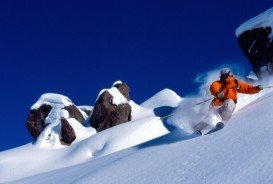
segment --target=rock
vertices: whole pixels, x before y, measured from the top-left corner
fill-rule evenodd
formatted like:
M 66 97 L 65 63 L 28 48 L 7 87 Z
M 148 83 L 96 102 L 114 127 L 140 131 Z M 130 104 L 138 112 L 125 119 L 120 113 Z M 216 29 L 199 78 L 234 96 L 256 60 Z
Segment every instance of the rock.
M 263 74 L 267 73 L 272 74 L 273 72 L 272 63 L 273 65 L 273 41 L 271 41 L 270 35 L 272 31 L 272 27 L 259 27 L 261 28 L 257 28 L 250 30 L 248 30 L 239 35 L 238 40 L 239 45 L 251 64 L 254 72 L 259 78 L 261 78 Z
M 61 129 L 62 141 L 67 144 L 69 145 L 70 144 L 76 139 L 75 131 L 74 130 L 67 120 L 64 118 L 62 118 L 61 120 L 62 126 L 61 124 Z
M 119 124 L 130 121 L 131 111 L 131 107 L 128 102 L 126 103 L 122 103 L 117 105 L 112 103 L 114 98 L 107 89 L 99 97 L 95 103 L 94 107 L 93 112 L 90 119 L 90 125 L 99 131 L 101 131 Z M 129 94 L 129 87 L 126 85 L 118 85 L 119 89 L 126 95 L 128 95 L 126 99 L 130 99 Z
M 63 109 L 68 111 L 69 115 L 70 118 L 74 118 L 75 119 L 79 122 L 81 123 L 85 120 L 83 116 L 79 110 L 75 105 L 69 105 L 71 106 L 67 106 L 63 108 Z
M 50 105 L 47 105 L 45 104 L 36 109 L 31 110 L 28 116 L 28 120 L 27 121 L 26 126 L 31 135 L 36 139 L 40 134 L 42 132 L 46 125 L 45 124 L 45 120 L 48 115 L 50 112 L 52 108 Z

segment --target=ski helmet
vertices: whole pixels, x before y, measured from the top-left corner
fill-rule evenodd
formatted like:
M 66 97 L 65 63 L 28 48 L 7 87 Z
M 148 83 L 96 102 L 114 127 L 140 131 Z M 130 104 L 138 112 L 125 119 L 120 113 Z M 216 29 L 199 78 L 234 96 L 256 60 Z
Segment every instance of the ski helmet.
M 230 69 L 228 68 L 223 68 L 220 72 L 220 78 L 224 78 L 222 79 L 226 78 L 227 78 L 227 77 L 232 75 Z

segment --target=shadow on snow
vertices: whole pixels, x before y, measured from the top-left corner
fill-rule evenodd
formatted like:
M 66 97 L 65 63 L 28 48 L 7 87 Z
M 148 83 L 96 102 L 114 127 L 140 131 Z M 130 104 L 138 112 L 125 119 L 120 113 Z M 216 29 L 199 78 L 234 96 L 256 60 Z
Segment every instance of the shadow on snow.
M 163 125 L 164 125 L 166 129 L 168 129 L 170 133 L 149 141 L 138 146 L 137 147 L 137 148 L 142 149 L 147 147 L 164 145 L 165 144 L 169 144 L 187 140 L 192 139 L 198 137 L 197 135 L 193 134 L 189 134 L 180 129 L 179 129 L 174 126 L 169 124 L 165 118 L 163 121 Z M 173 112 L 175 108 L 173 107 L 166 106 L 162 106 L 162 107 L 155 108 L 154 111 L 155 115 L 158 116 L 162 117 L 167 115 Z

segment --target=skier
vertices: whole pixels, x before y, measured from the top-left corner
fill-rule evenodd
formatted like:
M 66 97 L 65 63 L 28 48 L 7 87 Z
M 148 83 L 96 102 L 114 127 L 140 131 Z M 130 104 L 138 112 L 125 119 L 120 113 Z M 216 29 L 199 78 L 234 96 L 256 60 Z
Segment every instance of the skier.
M 237 80 L 235 77 L 228 68 L 223 68 L 220 72 L 220 80 L 216 81 L 211 84 L 210 89 L 211 94 L 215 97 L 212 101 L 210 105 L 210 110 L 217 114 L 221 117 L 222 121 L 217 123 L 216 125 L 216 129 L 220 129 L 224 127 L 224 122 L 228 121 L 231 117 L 235 109 L 237 101 L 237 94 L 239 93 L 252 94 L 259 93 L 262 89 L 263 91 L 263 87 L 262 85 L 254 86 L 250 84 Z M 201 122 L 194 127 L 195 131 L 196 132 L 201 135 L 202 135 L 202 129 L 206 128 L 207 123 Z

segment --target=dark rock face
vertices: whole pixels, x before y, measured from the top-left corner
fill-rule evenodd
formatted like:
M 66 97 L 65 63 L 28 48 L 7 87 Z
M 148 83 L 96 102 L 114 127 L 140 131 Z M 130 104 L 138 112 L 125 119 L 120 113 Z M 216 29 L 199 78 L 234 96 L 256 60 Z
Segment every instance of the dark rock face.
M 123 104 L 115 105 L 112 104 L 113 97 L 107 90 L 100 95 L 94 106 L 93 112 L 90 119 L 90 125 L 99 131 L 101 131 L 114 126 L 125 122 L 130 121 L 131 110 L 131 106 L 127 103 Z
M 76 138 L 75 132 L 72 127 L 66 119 L 62 118 L 61 120 L 62 126 L 61 124 L 61 129 L 62 141 L 67 144 L 71 144 Z
M 246 31 L 241 34 L 238 38 L 238 42 L 243 52 L 251 63 L 254 73 L 260 78 L 262 77 L 264 73 L 266 73 L 273 74 L 273 40 L 272 42 L 269 36 L 272 32 L 272 28 L 270 27 L 261 27 L 255 29 Z M 266 67 L 266 71 L 260 71 L 261 67 Z
M 67 106 L 62 109 L 64 109 L 68 111 L 69 113 L 69 117 L 76 119 L 77 121 L 81 123 L 85 120 L 83 116 L 76 106 L 72 105 L 68 106 Z
M 115 84 L 114 87 L 116 87 L 125 98 L 129 101 L 130 101 L 130 89 L 128 85 L 124 83 L 117 83 L 119 84 Z
M 26 126 L 31 135 L 36 139 L 40 134 L 42 132 L 46 125 L 45 124 L 45 120 L 52 108 L 51 106 L 47 105 L 43 105 L 39 108 L 34 110 L 31 110 L 28 116 L 28 117 L 27 121 Z

